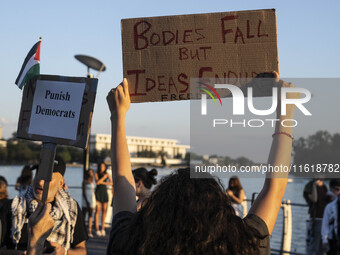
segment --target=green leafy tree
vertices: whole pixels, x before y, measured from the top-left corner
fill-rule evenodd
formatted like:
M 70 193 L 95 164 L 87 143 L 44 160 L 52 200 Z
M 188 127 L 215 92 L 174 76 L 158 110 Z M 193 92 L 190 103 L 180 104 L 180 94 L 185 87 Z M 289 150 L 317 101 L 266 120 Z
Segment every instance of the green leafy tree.
M 195 153 L 191 152 L 187 152 L 184 159 L 186 162 L 187 163 L 189 164 L 190 162 L 190 160 L 202 160 L 202 156 L 199 155 Z
M 94 149 L 96 150 L 94 150 L 91 152 L 90 153 L 90 161 L 91 163 L 95 163 L 99 162 L 100 156 L 98 150 Z
M 69 163 L 71 160 L 72 159 L 70 154 L 68 150 L 66 149 L 67 150 L 63 150 L 57 153 L 57 155 L 63 159 L 65 163 Z
M 26 164 L 36 162 L 39 160 L 39 155 L 40 147 L 32 142 L 30 141 L 23 140 L 17 139 L 13 139 L 8 141 L 7 146 L 7 163 L 13 163 Z
M 312 135 L 306 138 L 300 138 L 293 142 L 294 156 L 294 164 L 300 165 L 305 164 L 312 164 L 335 163 L 339 163 L 340 159 L 340 134 L 336 134 L 332 135 L 326 131 L 319 131 Z
M 140 157 L 153 158 L 157 157 L 157 154 L 153 151 L 148 150 L 145 150 L 141 151 L 137 153 L 137 157 Z
M 69 151 L 71 157 L 71 161 L 74 162 L 81 163 L 83 162 L 83 158 L 84 150 L 80 148 L 72 147 L 68 147 L 68 151 Z
M 6 147 L 0 147 L 0 163 L 6 163 L 8 154 L 7 149 Z
M 240 166 L 249 166 L 253 164 L 254 162 L 245 157 L 240 157 L 235 160 Z
M 224 158 L 224 164 L 228 166 L 229 165 L 234 165 L 235 164 L 235 160 L 234 160 L 231 158 L 227 156 L 225 157 Z
M 107 157 L 110 157 L 111 151 L 108 149 L 102 149 L 100 153 L 100 161 L 105 161 L 103 160 Z

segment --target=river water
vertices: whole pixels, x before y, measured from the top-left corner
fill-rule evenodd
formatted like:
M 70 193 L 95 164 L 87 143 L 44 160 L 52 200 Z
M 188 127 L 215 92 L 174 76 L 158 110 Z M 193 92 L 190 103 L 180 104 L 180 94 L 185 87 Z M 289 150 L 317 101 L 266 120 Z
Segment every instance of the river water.
M 306 226 L 306 221 L 308 218 L 308 208 L 304 207 L 292 206 L 293 227 L 292 234 L 292 251 L 303 253 L 305 252 Z M 81 190 L 80 188 L 82 180 L 82 167 L 68 167 L 65 176 L 66 184 L 70 187 L 69 190 L 70 194 L 76 199 L 81 207 Z M 305 202 L 302 195 L 304 186 L 309 180 L 297 178 L 289 182 L 285 194 L 284 199 L 289 200 L 294 203 L 300 203 L 305 204 Z M 254 178 L 241 178 L 241 183 L 245 191 L 247 198 L 251 199 L 251 197 L 254 192 L 259 192 L 263 185 L 264 179 Z M 0 166 L 0 175 L 4 175 L 10 185 L 15 184 L 17 178 L 20 174 L 22 166 Z M 280 248 L 282 232 L 282 228 L 283 216 L 281 210 L 271 238 L 271 247 L 278 249 Z M 158 179 L 170 173 L 172 169 L 163 169 L 159 171 Z M 9 195 L 12 199 L 18 192 L 13 187 L 9 187 Z M 228 184 L 228 179 L 221 179 L 226 188 Z M 250 206 L 248 202 L 248 210 Z

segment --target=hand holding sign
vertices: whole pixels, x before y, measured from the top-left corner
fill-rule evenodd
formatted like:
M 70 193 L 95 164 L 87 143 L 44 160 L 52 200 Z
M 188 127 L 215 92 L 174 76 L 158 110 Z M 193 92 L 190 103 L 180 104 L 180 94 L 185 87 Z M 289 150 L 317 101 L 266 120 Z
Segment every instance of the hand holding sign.
M 54 221 L 50 215 L 51 207 L 50 203 L 43 205 L 40 203 L 35 211 L 29 218 L 28 228 L 29 238 L 28 254 L 41 254 L 43 251 L 44 243 L 46 239 L 50 234 L 52 230 L 54 225 Z
M 302 99 L 301 98 L 301 92 L 305 92 L 305 89 L 300 88 L 296 88 L 292 83 L 279 80 L 277 83 L 280 88 L 279 93 L 279 100 L 277 108 L 277 116 L 279 117 L 283 115 L 286 116 L 293 116 L 294 112 L 296 108 L 296 105 L 300 105 L 306 110 L 307 109 L 301 105 L 304 103 L 305 103 L 305 99 L 310 98 L 310 94 L 309 92 L 307 93 L 305 98 Z M 283 111 L 281 110 L 284 109 Z

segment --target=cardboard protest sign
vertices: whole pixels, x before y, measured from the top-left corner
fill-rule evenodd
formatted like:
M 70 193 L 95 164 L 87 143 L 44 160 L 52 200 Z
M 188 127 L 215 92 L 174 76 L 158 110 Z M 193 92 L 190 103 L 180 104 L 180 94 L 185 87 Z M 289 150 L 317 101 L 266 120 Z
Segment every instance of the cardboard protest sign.
M 122 30 L 123 62 L 124 76 L 128 79 L 132 102 L 166 101 L 190 99 L 190 78 L 211 78 L 222 79 L 228 83 L 228 79 L 243 78 L 254 78 L 257 74 L 265 72 L 278 71 L 278 60 L 276 18 L 275 9 L 261 10 L 188 15 L 126 19 L 121 20 Z
M 30 80 L 28 84 L 24 88 L 21 108 L 18 125 L 17 137 L 31 140 L 35 140 L 57 144 L 69 145 L 83 148 L 87 147 L 90 128 L 98 80 L 78 77 L 69 77 L 45 75 L 40 75 Z

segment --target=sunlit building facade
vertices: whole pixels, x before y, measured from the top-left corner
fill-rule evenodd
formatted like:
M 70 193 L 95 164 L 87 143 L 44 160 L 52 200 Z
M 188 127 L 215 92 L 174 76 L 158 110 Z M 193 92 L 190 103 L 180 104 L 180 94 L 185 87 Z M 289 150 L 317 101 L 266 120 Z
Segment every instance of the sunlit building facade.
M 144 137 L 132 136 L 127 136 L 127 141 L 128 147 L 131 157 L 141 157 L 149 152 L 153 153 L 155 156 L 164 155 L 168 158 L 179 158 L 184 159 L 186 153 L 190 146 L 186 145 L 180 145 L 178 140 L 173 139 L 155 138 Z M 90 152 L 93 152 L 95 150 L 99 151 L 104 150 L 110 150 L 111 144 L 111 135 L 105 134 L 92 134 L 90 137 Z

